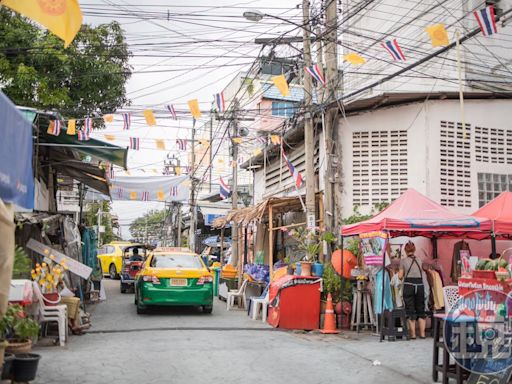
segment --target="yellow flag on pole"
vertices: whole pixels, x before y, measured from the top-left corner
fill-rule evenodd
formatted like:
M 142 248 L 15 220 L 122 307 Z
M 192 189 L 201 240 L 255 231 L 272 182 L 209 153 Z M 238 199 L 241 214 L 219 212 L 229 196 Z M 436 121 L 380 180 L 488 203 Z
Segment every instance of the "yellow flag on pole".
M 35 1 L 13 0 L 2 0 L 1 4 L 37 22 L 45 27 L 64 41 L 64 46 L 67 47 L 73 40 L 80 29 L 82 22 L 82 14 L 78 0 L 39 0 Z
M 165 199 L 165 195 L 163 191 L 162 190 L 158 190 L 160 191 L 157 191 L 157 199 L 160 201 L 164 201 Z
M 156 124 L 156 120 L 152 110 L 148 109 L 144 110 L 144 116 L 146 121 L 149 126 L 155 126 Z
M 104 115 L 103 118 L 106 123 L 112 123 L 113 121 L 113 117 L 115 117 L 111 114 L 106 114 L 108 115 Z
M 159 150 L 165 150 L 165 141 L 162 139 L 157 139 L 155 140 L 156 146 L 156 148 Z
M 281 137 L 278 135 L 271 135 L 270 138 L 271 138 L 271 142 L 272 144 L 277 145 L 281 144 Z
M 361 65 L 367 62 L 366 61 L 362 56 L 361 56 L 355 53 L 351 53 L 344 55 L 344 60 L 354 65 Z
M 233 137 L 232 140 L 233 143 L 238 144 L 242 144 L 242 140 L 243 141 L 241 137 Z
M 198 100 L 196 99 L 192 99 L 194 100 L 190 100 L 187 102 L 191 113 L 194 118 L 196 118 L 196 119 L 201 117 L 201 112 L 199 106 Z
M 110 134 L 105 134 L 104 137 L 107 141 L 113 141 L 115 140 L 115 136 Z
M 68 122 L 67 130 L 67 134 L 70 135 L 75 135 L 76 133 L 76 120 L 74 119 L 70 119 Z
M 130 191 L 129 197 L 130 195 L 130 200 L 136 200 L 137 198 L 137 192 L 132 191 L 131 193 Z
M 262 150 L 260 148 L 256 148 L 255 150 L 254 148 L 253 155 L 254 156 L 260 156 L 258 155 L 262 154 Z
M 445 46 L 449 45 L 449 39 L 448 34 L 443 24 L 435 24 L 437 25 L 433 25 L 426 28 L 426 31 L 429 35 L 431 39 L 432 46 L 435 47 Z
M 175 172 L 176 176 L 178 176 L 182 174 L 182 170 L 181 167 L 177 167 L 179 166 L 175 167 Z
M 274 84 L 278 89 L 282 95 L 283 96 L 288 96 L 290 95 L 287 81 L 284 75 L 281 75 L 277 76 L 271 77 Z

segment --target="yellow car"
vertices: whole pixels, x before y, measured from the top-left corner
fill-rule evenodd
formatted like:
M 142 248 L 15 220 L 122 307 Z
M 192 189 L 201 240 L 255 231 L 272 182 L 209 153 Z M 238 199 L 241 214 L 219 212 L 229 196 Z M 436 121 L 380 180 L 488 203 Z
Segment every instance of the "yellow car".
M 104 245 L 98 249 L 97 253 L 97 257 L 100 263 L 103 275 L 109 275 L 113 279 L 119 278 L 119 274 L 122 269 L 122 262 L 124 249 L 128 246 L 137 244 L 126 241 L 115 241 Z
M 146 259 L 141 270 L 135 280 L 135 302 L 138 314 L 145 313 L 148 306 L 201 306 L 203 313 L 212 313 L 213 299 L 213 276 L 199 255 L 195 254 L 186 248 L 166 248 L 156 248 Z

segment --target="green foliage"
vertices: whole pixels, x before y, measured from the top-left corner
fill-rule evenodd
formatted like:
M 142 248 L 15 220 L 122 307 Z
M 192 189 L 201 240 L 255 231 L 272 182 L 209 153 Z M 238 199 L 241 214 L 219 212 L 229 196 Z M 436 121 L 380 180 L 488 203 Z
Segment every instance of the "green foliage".
M 324 267 L 324 272 L 322 277 L 323 279 L 323 286 L 322 299 L 325 300 L 327 299 L 327 295 L 330 293 L 332 297 L 335 302 L 339 301 L 340 295 L 341 283 L 340 276 L 336 272 L 331 263 L 329 263 Z
M 5 314 L 0 321 L 0 340 L 17 340 L 24 341 L 36 337 L 39 332 L 39 324 L 28 316 L 21 305 L 9 305 Z
M 143 216 L 136 219 L 130 224 L 130 232 L 133 238 L 137 241 L 142 242 L 147 240 L 156 239 L 161 235 L 162 228 L 165 218 L 165 210 L 152 210 L 147 213 Z M 145 237 L 147 232 L 147 238 Z
M 323 232 L 318 229 L 319 228 L 311 229 L 302 227 L 298 227 L 298 228 L 290 230 L 289 233 L 296 240 L 298 244 L 298 248 L 306 252 L 306 261 L 317 261 L 319 252 L 322 245 L 323 241 L 330 243 L 337 241 L 335 235 L 327 231 Z
M 88 204 L 87 210 L 85 213 L 85 217 L 86 225 L 92 227 L 96 226 L 98 223 L 98 212 L 101 205 L 103 214 L 102 215 L 101 225 L 105 226 L 105 232 L 101 233 L 101 244 L 107 244 L 114 240 L 112 221 L 110 216 L 111 208 L 111 202 L 106 200 L 98 202 L 93 202 Z
M 16 246 L 15 251 L 13 270 L 12 277 L 13 279 L 17 279 L 30 278 L 31 265 L 31 261 L 23 248 L 19 246 Z
M 54 109 L 69 117 L 81 117 L 93 114 L 100 115 L 112 112 L 127 103 L 125 84 L 131 74 L 131 68 L 128 63 L 130 53 L 121 28 L 117 22 L 95 26 L 83 25 L 73 42 L 68 48 L 64 49 L 62 40 L 44 29 L 38 27 L 30 20 L 20 16 L 4 7 L 0 7 L 0 14 L 0 83 L 4 91 L 15 104 L 46 110 Z

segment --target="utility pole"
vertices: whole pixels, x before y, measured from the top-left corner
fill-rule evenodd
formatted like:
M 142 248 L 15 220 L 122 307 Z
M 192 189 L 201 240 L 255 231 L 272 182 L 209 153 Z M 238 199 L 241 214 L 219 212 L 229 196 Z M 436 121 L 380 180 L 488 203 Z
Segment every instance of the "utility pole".
M 148 242 L 148 223 L 147 216 L 146 214 L 145 221 L 145 234 L 144 239 L 145 237 L 144 243 L 147 244 Z
M 235 141 L 237 140 L 232 140 L 232 173 L 233 185 L 231 197 L 232 201 L 232 208 L 233 210 L 237 209 L 238 205 L 238 145 Z M 236 268 L 238 265 L 239 260 L 238 237 L 238 225 L 234 220 L 232 226 L 232 254 L 233 266 Z M 238 137 L 238 122 L 237 117 L 239 104 L 236 98 L 233 101 L 232 135 L 231 137 L 234 138 Z
M 182 222 L 182 209 L 181 211 L 182 204 L 180 203 L 178 203 L 177 210 L 178 208 L 177 219 L 177 241 L 176 246 L 180 247 L 182 246 L 181 242 Z
M 189 170 L 191 187 L 190 194 L 189 204 L 190 210 L 190 215 L 189 238 L 189 248 L 194 252 L 195 252 L 196 212 L 195 195 L 195 191 L 196 185 L 194 175 L 196 169 L 195 164 L 195 120 L 194 118 L 193 126 L 191 130 L 191 145 L 192 149 L 191 156 L 191 165 Z
M 101 236 L 100 227 L 101 227 L 103 211 L 102 210 L 102 202 L 100 199 L 97 215 L 97 238 L 98 246 L 102 245 L 101 244 Z
M 325 223 L 327 231 L 333 232 L 335 228 L 335 217 L 337 216 L 335 200 L 335 189 L 336 181 L 335 174 L 337 174 L 335 161 L 337 152 L 336 147 L 337 131 L 336 127 L 337 107 L 332 106 L 327 109 L 326 113 L 324 129 L 325 142 L 326 146 L 325 151 L 327 158 L 324 181 L 325 179 Z M 325 57 L 326 63 L 327 105 L 331 105 L 336 99 L 336 92 L 339 86 L 338 71 L 337 44 L 337 0 L 327 0 L 326 11 L 326 22 L 324 36 Z M 329 248 L 327 256 L 330 258 L 331 251 Z M 337 162 L 339 164 L 339 156 Z
M 213 156 L 212 150 L 213 142 L 213 115 L 211 112 L 210 117 L 210 122 L 209 143 L 209 171 L 209 191 L 211 194 L 212 190 L 212 176 L 213 164 L 212 166 Z
M 314 158 L 314 149 L 315 145 L 314 138 L 314 129 L 311 111 L 312 103 L 312 80 L 311 76 L 305 74 L 304 79 L 305 120 L 305 160 L 306 170 L 305 174 L 306 192 L 306 212 L 307 226 L 312 228 L 316 226 L 316 222 L 315 207 L 316 209 L 315 194 L 316 190 L 315 185 Z M 311 39 L 309 30 L 310 26 L 310 11 L 309 0 L 303 0 L 303 45 L 305 66 L 310 67 L 312 62 L 311 57 Z

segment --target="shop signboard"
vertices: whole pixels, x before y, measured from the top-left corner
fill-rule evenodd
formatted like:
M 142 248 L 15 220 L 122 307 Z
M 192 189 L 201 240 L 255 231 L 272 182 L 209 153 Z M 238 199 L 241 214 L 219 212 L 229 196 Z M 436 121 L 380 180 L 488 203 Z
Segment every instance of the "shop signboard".
M 380 231 L 373 232 L 365 233 L 359 235 L 361 242 L 360 246 L 364 259 L 365 265 L 370 266 L 378 266 L 382 265 L 387 247 L 388 237 L 387 233 Z
M 500 281 L 496 279 L 486 278 L 459 278 L 458 283 L 459 291 L 459 295 L 462 296 L 473 292 L 482 290 L 500 292 L 506 294 L 510 293 L 510 286 L 508 283 Z
M 87 280 L 92 272 L 92 268 L 75 260 L 56 250 L 31 238 L 27 244 L 27 248 L 42 255 L 46 258 L 52 261 L 61 265 L 65 265 L 66 268 L 73 273 Z

